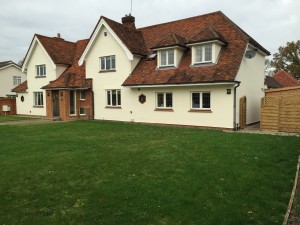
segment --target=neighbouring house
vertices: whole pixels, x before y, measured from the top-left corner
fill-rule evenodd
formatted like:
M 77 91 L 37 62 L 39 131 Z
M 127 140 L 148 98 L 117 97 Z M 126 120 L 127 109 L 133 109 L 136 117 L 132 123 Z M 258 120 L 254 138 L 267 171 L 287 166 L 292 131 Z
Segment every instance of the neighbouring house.
M 280 70 L 272 76 L 266 76 L 265 81 L 265 87 L 266 89 L 275 88 L 282 88 L 289 87 L 300 86 L 300 82 L 294 77 L 285 71 L 284 70 Z
M 219 11 L 203 15 L 137 29 L 135 25 L 135 18 L 130 15 L 122 18 L 122 24 L 102 16 L 99 20 L 93 32 L 88 40 L 75 43 L 65 41 L 60 38 L 52 38 L 36 35 L 31 44 L 23 65 L 23 70 L 27 69 L 28 79 L 26 89 L 23 87 L 17 100 L 17 107 L 18 113 L 27 114 L 37 114 L 52 117 L 58 116 L 63 119 L 92 118 L 103 120 L 128 121 L 145 123 L 170 124 L 235 129 L 239 124 L 240 117 L 245 118 L 246 125 L 260 121 L 260 99 L 265 94 L 262 90 L 264 86 L 264 66 L 265 56 L 271 54 L 221 12 Z M 244 108 L 240 111 L 240 99 L 245 99 Z
M 10 90 L 14 88 L 19 85 L 26 80 L 26 73 L 22 72 L 21 67 L 12 61 L 2 61 L 4 62 L 0 62 L 0 97 L 15 97 L 15 93 Z

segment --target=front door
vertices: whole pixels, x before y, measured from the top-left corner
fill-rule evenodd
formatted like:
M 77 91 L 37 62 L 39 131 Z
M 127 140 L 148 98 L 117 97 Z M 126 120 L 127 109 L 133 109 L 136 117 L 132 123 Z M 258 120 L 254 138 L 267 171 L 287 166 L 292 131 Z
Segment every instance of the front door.
M 53 113 L 53 117 L 58 117 L 60 116 L 59 103 L 59 91 L 53 91 L 52 94 L 52 99 Z

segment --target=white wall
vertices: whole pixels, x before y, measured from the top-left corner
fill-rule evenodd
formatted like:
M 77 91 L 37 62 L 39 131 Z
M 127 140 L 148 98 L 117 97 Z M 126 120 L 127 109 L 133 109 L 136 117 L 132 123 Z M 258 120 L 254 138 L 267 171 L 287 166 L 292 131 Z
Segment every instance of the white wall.
M 12 91 L 10 90 L 17 86 L 14 86 L 13 83 L 13 76 L 20 76 L 21 78 L 21 83 L 25 81 L 26 79 L 26 74 L 21 71 L 21 69 L 19 69 L 16 67 L 12 65 L 9 65 L 11 66 L 1 68 L 0 71 L 0 97 L 6 97 L 6 95 L 14 95 L 17 93 L 11 92 Z
M 257 52 L 254 58 L 249 59 L 244 57 L 241 64 L 238 74 L 236 78 L 237 81 L 241 81 L 240 87 L 237 88 L 237 123 L 239 120 L 239 99 L 244 96 L 248 97 L 247 98 L 247 124 L 254 123 L 260 121 L 260 101 L 264 94 L 262 90 L 264 87 L 264 69 L 265 57 L 262 53 Z M 246 49 L 250 51 L 250 48 Z
M 94 43 L 86 57 L 86 72 L 87 78 L 92 78 L 93 80 L 95 119 L 104 120 L 129 121 L 151 123 L 173 124 L 216 127 L 233 128 L 233 91 L 231 95 L 226 95 L 226 88 L 232 88 L 232 85 L 222 85 L 208 86 L 186 87 L 146 88 L 133 88 L 121 86 L 138 62 L 139 58 L 135 57 L 133 61 L 128 60 L 126 53 L 112 36 L 106 28 L 102 27 Z M 191 91 L 211 91 L 211 113 L 188 112 L 191 108 Z M 155 111 L 156 101 L 156 92 L 173 92 L 173 112 L 165 111 Z M 121 108 L 106 108 L 106 89 L 120 89 L 122 101 Z M 116 72 L 99 72 L 99 57 L 108 55 L 116 55 Z M 139 101 L 139 97 L 142 93 L 146 96 L 146 101 L 143 105 Z M 108 32 L 107 36 L 102 35 L 104 32 Z
M 57 78 L 57 71 L 59 72 L 63 71 L 64 67 L 61 67 L 56 70 L 50 60 L 45 51 L 37 42 L 36 43 L 31 54 L 31 56 L 27 64 L 27 80 L 28 86 L 27 93 L 18 93 L 17 102 L 17 114 L 34 115 L 42 116 L 46 116 L 46 97 L 45 90 L 42 90 L 41 88 Z M 43 99 L 44 107 L 34 107 L 34 92 L 40 92 L 43 91 Z M 46 64 L 46 77 L 36 77 L 36 65 L 41 65 Z M 24 97 L 24 102 L 21 102 L 21 98 L 22 94 Z

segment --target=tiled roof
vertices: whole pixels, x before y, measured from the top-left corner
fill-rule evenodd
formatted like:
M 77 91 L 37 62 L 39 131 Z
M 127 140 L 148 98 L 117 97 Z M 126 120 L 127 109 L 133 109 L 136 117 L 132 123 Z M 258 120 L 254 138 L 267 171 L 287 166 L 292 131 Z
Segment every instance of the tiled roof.
M 10 60 L 11 61 L 4 61 L 0 62 L 0 69 L 10 65 L 13 65 L 19 68 L 21 67 L 15 63 L 14 62 Z
M 194 83 L 213 82 L 234 82 L 242 60 L 244 56 L 244 52 L 251 38 L 242 30 L 224 15 L 221 11 L 212 13 L 162 24 L 147 27 L 139 29 L 143 34 L 144 40 L 150 54 L 152 48 L 160 41 L 171 33 L 175 33 L 180 36 L 188 40 L 194 40 L 193 38 L 197 39 L 197 35 L 202 31 L 207 34 L 200 38 L 214 38 L 218 37 L 223 39 L 229 44 L 222 48 L 218 62 L 216 65 L 206 65 L 194 67 L 191 67 L 191 50 L 187 50 L 184 54 L 178 68 L 170 69 L 157 69 L 157 61 L 155 60 L 150 61 L 143 58 L 131 75 L 127 78 L 123 84 L 124 86 L 145 85 Z
M 43 46 L 55 64 L 72 65 L 73 61 L 75 46 L 76 48 L 75 43 L 67 41 L 61 38 L 55 37 L 54 38 L 43 36 L 38 34 L 34 35 L 36 36 Z
M 206 27 L 201 30 L 201 31 L 191 38 L 189 39 L 187 43 L 192 43 L 203 42 L 207 41 L 218 40 L 225 43 L 225 41 L 223 37 L 219 34 L 211 27 Z
M 84 50 L 88 42 L 88 40 L 83 40 L 79 41 L 75 44 L 76 48 L 74 49 L 74 53 L 71 55 L 74 55 L 74 60 L 72 66 L 71 66 L 64 71 L 56 80 L 52 81 L 47 85 L 42 88 L 44 89 L 51 89 L 72 88 L 91 88 L 92 86 L 92 80 L 90 79 L 86 79 L 85 70 L 85 63 L 81 66 L 78 65 L 78 61 Z
M 27 82 L 26 80 L 25 82 L 24 82 L 12 89 L 12 92 L 24 92 L 28 89 Z
M 114 21 L 103 16 L 99 19 L 103 18 L 106 22 L 113 30 L 118 36 L 129 50 L 130 50 L 132 54 L 142 55 L 143 56 L 147 55 L 146 45 L 145 45 L 142 33 L 141 31 L 134 29 Z
M 167 47 L 173 46 L 177 46 L 186 47 L 185 43 L 186 41 L 186 39 L 175 33 L 171 33 L 167 35 L 152 47 L 151 48 L 153 49 Z
M 269 88 L 280 88 L 283 86 L 277 82 L 274 78 L 270 76 L 266 76 L 264 84 Z
M 278 83 L 283 87 L 288 87 L 299 86 L 300 84 L 300 82 L 295 78 L 294 77 L 283 70 L 281 70 L 279 71 L 272 76 L 277 82 Z

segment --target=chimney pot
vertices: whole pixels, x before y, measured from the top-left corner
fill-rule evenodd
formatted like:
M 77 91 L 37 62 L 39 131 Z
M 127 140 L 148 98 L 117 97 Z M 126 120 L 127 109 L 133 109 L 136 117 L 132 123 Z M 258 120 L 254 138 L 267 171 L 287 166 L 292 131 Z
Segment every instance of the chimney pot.
M 60 33 L 57 33 L 57 38 L 61 38 L 61 37 Z

